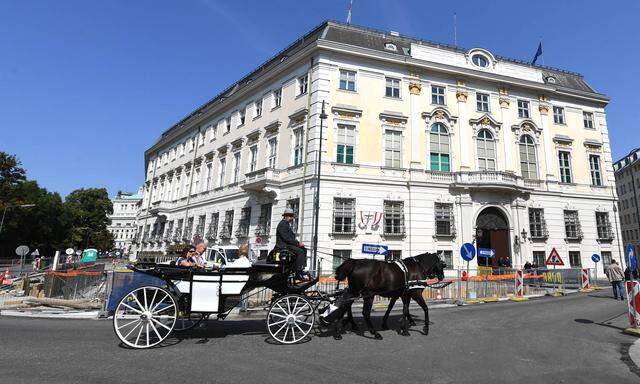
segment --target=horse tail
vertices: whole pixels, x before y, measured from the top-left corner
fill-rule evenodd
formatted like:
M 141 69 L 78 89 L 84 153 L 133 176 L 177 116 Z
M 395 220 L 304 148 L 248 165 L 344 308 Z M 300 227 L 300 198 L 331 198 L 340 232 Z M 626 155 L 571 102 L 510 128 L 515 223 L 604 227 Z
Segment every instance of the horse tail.
M 345 261 L 339 266 L 338 267 L 335 272 L 335 277 L 338 282 L 339 282 L 350 276 L 353 271 L 355 267 L 355 262 L 353 259 L 349 259 Z

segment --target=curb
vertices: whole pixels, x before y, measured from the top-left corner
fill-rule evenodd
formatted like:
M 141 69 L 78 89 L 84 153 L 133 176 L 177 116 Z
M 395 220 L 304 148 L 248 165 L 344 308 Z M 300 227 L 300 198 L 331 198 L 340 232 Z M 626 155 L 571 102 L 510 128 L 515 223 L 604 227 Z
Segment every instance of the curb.
M 638 337 L 640 337 L 640 328 L 629 327 L 624 330 L 623 333 L 631 335 Z M 638 351 L 638 356 L 640 359 L 640 344 L 637 349 Z
M 19 317 L 30 318 L 53 319 L 63 319 L 94 320 L 98 319 L 99 314 L 99 310 L 91 311 L 79 311 L 75 312 L 51 310 L 39 312 L 12 310 L 0 310 L 0 317 Z

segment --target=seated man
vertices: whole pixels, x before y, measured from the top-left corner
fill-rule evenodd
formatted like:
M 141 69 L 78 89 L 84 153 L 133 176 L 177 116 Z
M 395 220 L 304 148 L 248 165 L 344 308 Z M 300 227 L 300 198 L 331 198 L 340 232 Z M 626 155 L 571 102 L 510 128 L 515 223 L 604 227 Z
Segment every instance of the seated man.
M 249 251 L 249 247 L 247 243 L 239 245 L 238 254 L 238 258 L 235 260 L 227 264 L 227 268 L 247 268 L 252 266 L 251 262 L 248 258 Z
M 306 250 L 304 247 L 304 243 L 297 241 L 292 229 L 291 228 L 291 221 L 293 221 L 295 215 L 292 209 L 286 208 L 283 214 L 283 218 L 277 226 L 276 235 L 276 246 L 282 249 L 285 249 L 295 255 L 295 266 L 296 278 L 301 280 L 310 275 L 308 273 L 304 274 L 304 269 L 306 266 Z

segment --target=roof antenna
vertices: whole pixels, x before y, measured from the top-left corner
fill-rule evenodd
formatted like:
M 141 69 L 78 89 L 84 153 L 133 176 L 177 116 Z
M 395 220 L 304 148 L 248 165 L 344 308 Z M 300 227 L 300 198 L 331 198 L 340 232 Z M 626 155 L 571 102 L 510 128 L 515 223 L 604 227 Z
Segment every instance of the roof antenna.
M 351 24 L 352 10 L 353 0 L 350 0 L 349 3 L 348 9 L 347 22 L 346 20 L 347 25 L 349 25 Z
M 457 47 L 457 14 L 455 11 L 453 16 L 454 38 L 454 46 Z

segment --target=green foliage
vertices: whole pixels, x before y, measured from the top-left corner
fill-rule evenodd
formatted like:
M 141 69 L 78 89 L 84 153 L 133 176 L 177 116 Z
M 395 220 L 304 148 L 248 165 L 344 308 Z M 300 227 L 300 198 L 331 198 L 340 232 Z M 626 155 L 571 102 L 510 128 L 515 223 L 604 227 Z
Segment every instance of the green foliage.
M 67 196 L 64 204 L 66 212 L 69 216 L 71 222 L 70 241 L 76 248 L 93 247 L 102 250 L 108 250 L 113 248 L 113 238 L 106 228 L 109 222 L 107 215 L 113 213 L 113 208 L 106 189 L 102 188 L 91 188 L 87 189 L 79 189 L 72 192 Z

